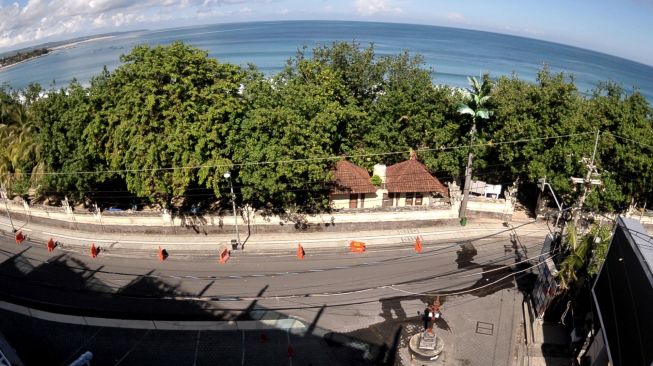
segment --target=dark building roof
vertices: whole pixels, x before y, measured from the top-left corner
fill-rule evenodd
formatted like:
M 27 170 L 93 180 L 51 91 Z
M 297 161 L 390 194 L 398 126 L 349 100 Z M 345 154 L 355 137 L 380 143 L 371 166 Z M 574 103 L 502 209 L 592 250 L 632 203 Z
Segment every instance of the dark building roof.
M 443 196 L 448 198 L 448 189 L 436 178 L 429 173 L 425 165 L 419 162 L 414 157 L 406 161 L 387 167 L 386 172 L 386 186 L 389 192 L 435 192 L 439 193 Z
M 376 193 L 376 188 L 370 181 L 370 176 L 367 170 L 350 162 L 345 160 L 342 160 L 336 163 L 334 171 L 334 187 L 331 193 L 338 194 Z
M 651 304 L 653 304 L 653 241 L 639 221 L 619 217 L 614 234 L 603 264 L 592 289 L 594 300 L 611 363 L 615 366 L 646 365 L 653 365 L 653 318 L 651 314 Z

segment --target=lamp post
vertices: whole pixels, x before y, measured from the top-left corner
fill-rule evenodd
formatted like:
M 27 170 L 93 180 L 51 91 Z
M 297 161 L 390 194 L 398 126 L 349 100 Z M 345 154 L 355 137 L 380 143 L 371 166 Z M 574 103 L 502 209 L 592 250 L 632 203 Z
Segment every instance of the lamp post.
M 242 251 L 242 245 L 240 241 L 239 231 L 237 219 L 235 200 L 235 196 L 233 187 L 233 183 L 231 179 L 231 175 L 229 171 L 226 171 L 223 176 L 229 181 L 230 185 L 231 196 L 232 204 L 234 219 L 235 227 L 237 238 L 237 242 L 241 249 Z
M 16 232 L 17 231 L 14 226 L 13 222 L 7 203 L 8 196 L 7 195 L 7 191 L 4 185 L 3 184 L 0 188 L 0 197 L 3 199 L 5 207 L 6 212 L 10 222 L 12 228 L 12 232 Z

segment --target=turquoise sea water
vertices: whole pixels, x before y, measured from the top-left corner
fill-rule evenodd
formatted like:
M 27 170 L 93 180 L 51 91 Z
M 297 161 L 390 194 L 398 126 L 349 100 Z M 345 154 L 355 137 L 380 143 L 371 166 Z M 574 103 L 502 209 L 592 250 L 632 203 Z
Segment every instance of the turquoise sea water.
M 456 86 L 466 86 L 466 76 L 488 72 L 494 77 L 515 73 L 522 79 L 534 81 L 538 70 L 546 63 L 553 72 L 564 71 L 574 75 L 576 84 L 583 93 L 593 89 L 599 81 L 616 81 L 629 91 L 636 87 L 651 102 L 653 102 L 653 67 L 608 55 L 565 45 L 500 34 L 433 26 L 379 23 L 328 21 L 295 21 L 291 22 L 260 22 L 225 24 L 132 33 L 85 43 L 69 48 L 58 50 L 46 56 L 0 71 L 0 84 L 6 83 L 15 88 L 21 88 L 34 81 L 48 88 L 55 81 L 57 86 L 65 86 L 75 77 L 84 85 L 106 65 L 110 70 L 120 65 L 119 56 L 128 52 L 137 44 L 165 44 L 180 40 L 208 51 L 210 56 L 226 62 L 244 65 L 251 62 L 268 75 L 280 70 L 288 58 L 304 45 L 310 48 L 318 44 L 329 44 L 334 41 L 359 41 L 363 46 L 373 41 L 378 54 L 396 54 L 405 49 L 424 56 L 427 67 L 433 68 L 434 82 Z

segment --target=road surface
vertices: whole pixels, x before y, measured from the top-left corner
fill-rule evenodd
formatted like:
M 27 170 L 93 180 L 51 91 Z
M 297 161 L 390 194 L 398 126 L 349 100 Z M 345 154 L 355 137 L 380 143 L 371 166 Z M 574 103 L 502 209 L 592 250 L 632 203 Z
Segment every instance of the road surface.
M 439 293 L 447 309 L 447 299 L 457 295 L 485 296 L 515 285 L 513 274 L 521 275 L 522 268 L 537 262 L 543 240 L 543 232 L 534 231 L 527 225 L 512 231 L 459 240 L 425 240 L 422 253 L 415 253 L 413 245 L 398 239 L 396 245 L 369 249 L 364 253 L 350 253 L 343 249 L 313 250 L 306 253 L 305 259 L 299 261 L 294 253 L 265 255 L 234 251 L 227 264 L 219 264 L 214 253 L 182 252 L 171 253 L 170 258 L 162 262 L 150 253 L 136 251 L 116 253 L 102 252 L 94 260 L 86 253 L 61 247 L 49 253 L 43 244 L 26 242 L 17 246 L 11 237 L 0 237 L 0 294 L 3 300 L 59 313 L 128 319 L 223 320 L 250 320 L 295 317 L 316 328 L 341 333 L 361 332 L 387 322 L 396 322 L 411 318 Z M 393 334 L 368 334 L 366 341 L 391 343 Z

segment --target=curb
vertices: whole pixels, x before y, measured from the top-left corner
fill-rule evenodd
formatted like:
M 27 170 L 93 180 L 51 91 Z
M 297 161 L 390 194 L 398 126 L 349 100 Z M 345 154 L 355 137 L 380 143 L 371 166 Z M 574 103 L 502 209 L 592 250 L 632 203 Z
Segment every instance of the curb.
M 300 321 L 293 318 L 235 321 L 180 321 L 158 320 L 134 320 L 79 316 L 49 312 L 7 302 L 0 300 L 0 309 L 42 320 L 70 324 L 90 326 L 133 329 L 166 330 L 179 330 L 183 331 L 194 330 L 226 331 L 249 330 L 268 330 L 272 329 L 288 331 L 294 334 L 304 334 L 308 328 Z
M 364 232 L 369 235 L 357 236 L 355 232 L 347 237 L 338 236 L 312 239 L 308 237 L 281 239 L 252 239 L 244 242 L 251 251 L 274 250 L 282 251 L 295 250 L 298 241 L 307 249 L 334 248 L 347 247 L 350 240 L 372 241 L 374 246 L 395 246 L 408 243 L 406 239 L 413 239 L 419 236 L 437 240 L 439 236 L 444 236 L 448 239 L 454 238 L 461 239 L 480 237 L 488 233 L 493 233 L 497 235 L 508 234 L 514 229 L 497 226 L 490 228 L 486 227 L 462 228 L 434 231 L 380 235 L 370 235 L 370 231 Z M 57 233 L 56 230 L 40 231 L 24 227 L 23 231 L 30 234 L 33 243 L 37 240 L 46 240 L 51 237 L 58 241 L 63 241 L 66 247 L 79 248 L 85 248 L 92 242 L 99 244 L 110 244 L 107 249 L 152 250 L 164 245 L 168 250 L 202 251 L 215 250 L 215 245 L 229 244 L 226 238 L 200 237 L 206 241 L 194 241 L 200 238 L 186 238 L 182 240 L 168 236 L 164 236 L 156 240 L 150 240 L 90 238 L 86 235 L 78 236 Z M 524 233 L 534 233 L 544 231 L 540 228 L 528 229 L 519 228 L 536 221 L 532 221 L 524 223 L 519 223 L 517 228 Z M 0 222 L 0 226 L 9 226 L 5 223 Z M 72 241 L 66 242 L 61 239 L 67 239 Z M 7 235 L 11 234 L 7 230 Z

